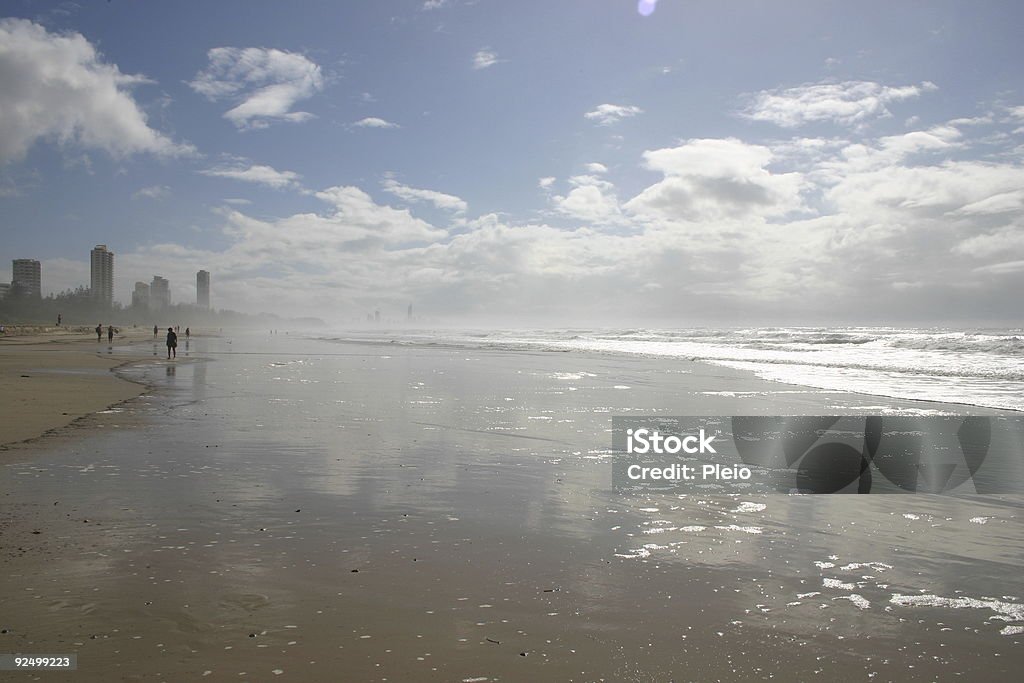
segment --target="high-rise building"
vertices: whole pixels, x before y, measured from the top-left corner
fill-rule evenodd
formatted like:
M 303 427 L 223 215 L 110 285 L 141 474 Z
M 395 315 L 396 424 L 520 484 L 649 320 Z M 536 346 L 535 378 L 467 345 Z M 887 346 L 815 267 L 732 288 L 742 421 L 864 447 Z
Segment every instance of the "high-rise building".
M 170 305 L 170 294 L 169 281 L 161 276 L 154 275 L 151 283 L 149 287 L 149 305 L 151 310 L 162 310 Z
M 0 283 L 0 300 L 5 298 L 9 295 L 11 285 L 8 283 Z
M 149 308 L 150 291 L 150 287 L 147 283 L 139 281 L 135 283 L 131 299 L 133 308 Z
M 204 269 L 197 272 L 196 278 L 197 300 L 197 305 L 202 308 L 208 309 L 210 305 L 210 273 Z
M 91 250 L 91 297 L 96 301 L 108 306 L 112 304 L 113 299 L 114 253 L 108 250 L 106 245 L 98 245 Z
M 39 260 L 25 259 L 13 259 L 11 290 L 22 296 L 27 296 L 37 298 L 41 297 L 41 268 Z

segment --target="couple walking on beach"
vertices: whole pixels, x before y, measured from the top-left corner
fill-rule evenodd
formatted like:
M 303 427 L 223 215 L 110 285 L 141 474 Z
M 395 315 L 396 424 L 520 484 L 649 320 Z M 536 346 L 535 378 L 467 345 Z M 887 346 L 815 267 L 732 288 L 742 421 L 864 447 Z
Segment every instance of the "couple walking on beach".
M 107 328 L 108 339 L 108 343 L 112 342 L 115 331 L 115 329 L 112 325 L 108 325 Z M 102 324 L 98 324 L 95 329 L 97 336 L 97 340 L 98 342 L 102 340 L 102 332 L 103 328 Z

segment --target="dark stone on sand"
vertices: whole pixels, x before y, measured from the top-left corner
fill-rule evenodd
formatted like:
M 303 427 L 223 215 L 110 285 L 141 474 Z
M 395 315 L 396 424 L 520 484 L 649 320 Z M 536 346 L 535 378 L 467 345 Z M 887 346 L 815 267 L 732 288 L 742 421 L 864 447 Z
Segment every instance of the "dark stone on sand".
M 353 569 L 352 568 L 351 573 L 357 573 L 360 571 L 357 569 Z

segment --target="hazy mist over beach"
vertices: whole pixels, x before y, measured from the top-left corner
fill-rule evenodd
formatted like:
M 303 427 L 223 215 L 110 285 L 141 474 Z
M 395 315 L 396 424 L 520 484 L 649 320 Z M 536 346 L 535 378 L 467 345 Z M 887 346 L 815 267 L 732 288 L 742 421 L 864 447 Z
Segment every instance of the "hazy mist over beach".
M 39 258 L 45 294 L 89 283 L 88 249 L 103 242 L 116 253 L 114 300 L 129 304 L 132 283 L 159 274 L 170 280 L 173 301 L 194 301 L 196 270 L 212 272 L 214 307 L 317 317 L 333 324 L 347 324 L 380 310 L 383 318 L 404 322 L 408 305 L 432 324 L 653 326 L 813 324 L 1019 325 L 1024 274 L 1024 171 L 1020 159 L 1024 113 L 1020 7 L 1014 3 L 750 3 L 636 2 L 439 2 L 309 3 L 300 10 L 272 3 L 16 3 L 0 26 L 0 191 L 5 227 L 0 259 Z

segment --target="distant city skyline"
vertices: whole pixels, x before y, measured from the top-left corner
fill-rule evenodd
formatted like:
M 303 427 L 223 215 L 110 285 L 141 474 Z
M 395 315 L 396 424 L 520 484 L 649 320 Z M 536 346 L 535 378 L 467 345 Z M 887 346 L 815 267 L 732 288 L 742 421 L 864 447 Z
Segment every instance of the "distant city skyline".
M 213 12 L 207 3 L 66 3 L 25 0 L 4 5 L 0 28 L 0 259 L 31 257 L 41 262 L 43 295 L 91 282 L 86 252 L 100 241 L 117 253 L 111 297 L 127 304 L 135 283 L 161 272 L 182 302 L 199 301 L 197 268 L 215 274 L 217 307 L 349 320 L 380 309 L 385 317 L 404 318 L 408 301 L 430 320 L 607 324 L 1021 323 L 1024 283 L 1024 49 L 1024 4 L 1004 2 L 884 3 L 753 3 L 631 2 L 424 2 L 280 4 L 221 0 Z

